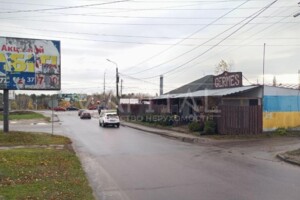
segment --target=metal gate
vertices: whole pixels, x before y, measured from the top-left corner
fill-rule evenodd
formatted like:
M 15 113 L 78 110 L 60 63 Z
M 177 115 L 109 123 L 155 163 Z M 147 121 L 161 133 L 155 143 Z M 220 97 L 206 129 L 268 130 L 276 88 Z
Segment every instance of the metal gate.
M 262 107 L 260 106 L 230 106 L 225 105 L 221 106 L 221 114 L 219 118 L 218 119 L 218 132 L 221 134 L 257 134 L 262 133 Z

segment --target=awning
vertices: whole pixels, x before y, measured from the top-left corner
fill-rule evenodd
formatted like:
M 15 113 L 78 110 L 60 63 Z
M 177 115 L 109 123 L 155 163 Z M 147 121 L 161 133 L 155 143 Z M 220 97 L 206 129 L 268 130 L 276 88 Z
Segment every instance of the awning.
M 165 94 L 154 98 L 154 100 L 159 99 L 171 99 L 178 98 L 197 97 L 216 96 L 224 96 L 236 93 L 238 93 L 242 92 L 256 88 L 260 87 L 256 85 L 254 86 L 247 86 L 231 88 L 217 89 L 211 89 L 201 90 L 193 92 L 190 92 L 178 94 Z

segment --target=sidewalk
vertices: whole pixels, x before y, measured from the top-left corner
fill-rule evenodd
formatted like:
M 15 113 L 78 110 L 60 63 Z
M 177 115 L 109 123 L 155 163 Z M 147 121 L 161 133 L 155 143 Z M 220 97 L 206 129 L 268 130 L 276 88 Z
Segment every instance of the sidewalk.
M 210 143 L 211 141 L 211 139 L 205 138 L 201 138 L 196 136 L 178 132 L 170 130 L 166 130 L 152 127 L 149 127 L 138 124 L 122 121 L 121 120 L 121 125 L 125 126 L 139 130 L 151 133 L 157 134 L 162 136 L 179 140 L 184 142 L 193 143 Z

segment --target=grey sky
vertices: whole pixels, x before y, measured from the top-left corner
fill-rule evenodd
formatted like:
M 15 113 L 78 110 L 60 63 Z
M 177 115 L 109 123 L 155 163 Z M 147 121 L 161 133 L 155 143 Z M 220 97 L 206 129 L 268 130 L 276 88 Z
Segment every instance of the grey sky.
M 216 64 L 222 59 L 234 64 L 233 71 L 242 71 L 245 77 L 244 84 L 257 83 L 262 83 L 263 44 L 266 43 L 266 58 L 265 79 L 266 83 L 271 83 L 275 75 L 278 83 L 285 84 L 298 84 L 298 69 L 300 69 L 300 16 L 294 19 L 293 15 L 300 12 L 299 0 L 279 0 L 269 7 L 273 0 L 156 0 L 109 1 L 97 0 L 36 1 L 32 0 L 23 1 L 19 0 L 5 1 L 0 0 L 1 9 L 0 14 L 1 19 L 0 23 L 1 36 L 60 40 L 62 53 L 62 92 L 103 93 L 103 79 L 105 73 L 106 81 L 106 91 L 111 90 L 115 91 L 115 64 L 107 61 L 108 58 L 118 64 L 121 79 L 123 79 L 123 93 L 147 93 L 154 94 L 159 93 L 159 75 L 164 74 L 165 92 L 214 72 Z

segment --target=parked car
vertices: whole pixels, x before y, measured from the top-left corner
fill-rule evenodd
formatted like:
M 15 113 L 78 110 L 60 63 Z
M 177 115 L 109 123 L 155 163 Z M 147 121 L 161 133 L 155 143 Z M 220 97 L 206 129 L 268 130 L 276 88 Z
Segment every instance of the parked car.
M 56 111 L 65 111 L 67 110 L 63 107 L 59 106 L 58 107 L 54 107 L 53 110 Z
M 89 110 L 97 110 L 97 106 L 95 105 L 91 105 L 93 106 L 89 106 L 88 109 Z
M 91 113 L 86 110 L 82 112 L 80 116 L 81 119 L 91 119 Z
M 116 126 L 118 128 L 120 124 L 119 116 L 118 116 L 116 111 L 103 110 L 100 114 L 99 121 L 99 126 L 105 127 L 106 126 Z
M 78 116 L 81 116 L 82 112 L 86 110 L 87 109 L 79 109 L 78 112 Z
M 68 111 L 75 111 L 80 110 L 76 107 L 72 106 L 68 107 L 65 109 Z

